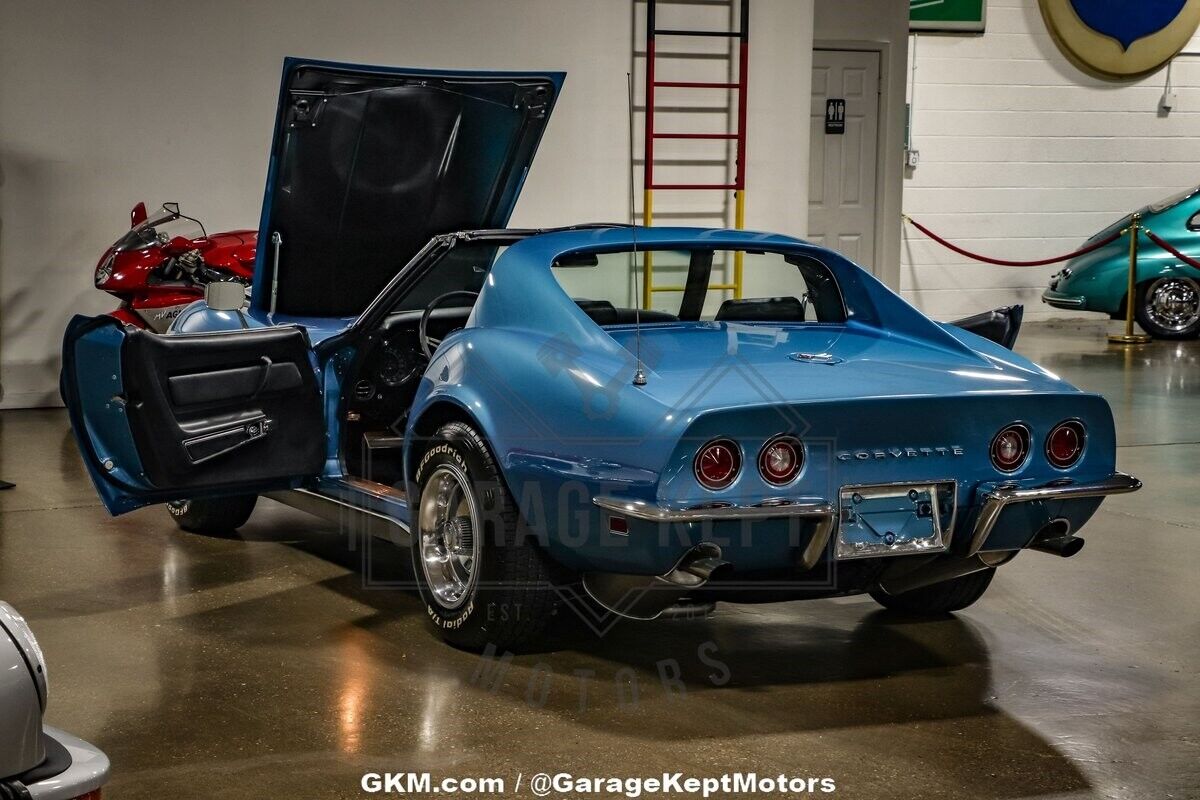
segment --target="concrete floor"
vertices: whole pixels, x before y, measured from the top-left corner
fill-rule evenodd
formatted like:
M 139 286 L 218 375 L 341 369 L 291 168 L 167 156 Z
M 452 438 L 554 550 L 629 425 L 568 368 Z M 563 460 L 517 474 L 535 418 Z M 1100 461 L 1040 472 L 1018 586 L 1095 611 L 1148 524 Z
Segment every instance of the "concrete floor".
M 835 778 L 841 798 L 1200 797 L 1200 598 L 1195 577 L 1200 563 L 1200 344 L 1158 344 L 1126 352 L 1104 344 L 1102 325 L 1030 325 L 1019 348 L 1052 370 L 1111 399 L 1118 422 L 1121 467 L 1146 481 L 1141 494 L 1110 499 L 1084 532 L 1090 545 L 1073 561 L 1028 552 L 1002 571 L 984 601 L 951 620 L 917 623 L 888 618 L 868 598 L 720 609 L 709 621 L 620 625 L 605 636 L 542 656 L 518 656 L 494 685 L 477 673 L 480 659 L 442 645 L 427 632 L 419 603 L 406 592 L 367 587 L 361 559 L 330 526 L 265 500 L 237 540 L 213 540 L 178 532 L 160 507 L 112 519 L 98 506 L 60 411 L 0 413 L 0 475 L 19 484 L 0 496 L 0 595 L 28 615 L 50 660 L 50 721 L 102 746 L 115 763 L 110 798 L 356 797 L 364 771 L 431 771 L 437 776 L 505 775 L 561 771 L 590 775 L 718 774 L 736 770 Z M 376 547 L 369 575 L 379 581 L 396 574 L 404 559 Z M 682 674 L 684 691 L 659 676 L 675 672 Z

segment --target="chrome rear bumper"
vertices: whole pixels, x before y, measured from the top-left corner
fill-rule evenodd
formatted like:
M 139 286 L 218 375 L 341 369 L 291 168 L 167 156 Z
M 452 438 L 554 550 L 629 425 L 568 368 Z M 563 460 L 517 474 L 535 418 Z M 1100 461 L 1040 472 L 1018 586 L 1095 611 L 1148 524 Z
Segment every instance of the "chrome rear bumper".
M 1142 487 L 1141 481 L 1124 473 L 1115 473 L 1106 479 L 1088 483 L 1068 483 L 1032 488 L 998 488 L 985 493 L 982 499 L 982 506 L 973 528 L 967 555 L 971 557 L 981 550 L 1005 508 L 1016 504 L 1039 501 L 1053 501 L 1092 498 L 1134 492 Z
M 768 519 L 794 517 L 821 518 L 833 519 L 834 511 L 832 504 L 822 501 L 768 501 L 753 506 L 735 505 L 696 506 L 680 508 L 601 496 L 593 499 L 594 504 L 603 509 L 633 519 L 652 522 L 681 523 L 715 520 Z
M 824 501 L 802 501 L 774 500 L 751 506 L 728 505 L 679 508 L 602 496 L 592 499 L 595 505 L 608 512 L 637 520 L 656 523 L 691 523 L 711 521 L 734 521 L 797 518 L 813 520 L 815 524 L 812 535 L 801 555 L 801 565 L 806 570 L 815 566 L 826 548 L 836 520 L 834 505 Z
M 827 546 L 837 520 L 837 513 L 833 504 L 819 500 L 771 500 L 755 505 L 696 506 L 679 508 L 640 501 L 601 496 L 593 498 L 593 503 L 604 511 L 636 520 L 654 523 L 692 523 L 712 521 L 735 521 L 798 518 L 811 520 L 815 523 L 812 537 L 802 553 L 801 562 L 806 570 L 816 565 Z M 1086 483 L 1075 483 L 1068 479 L 1045 486 L 1032 488 L 1002 487 L 984 493 L 979 513 L 972 529 L 966 557 L 974 556 L 981 550 L 1005 509 L 1012 505 L 1040 501 L 1057 501 L 1100 497 L 1137 491 L 1143 485 L 1137 478 L 1121 473 L 1115 473 L 1104 480 Z

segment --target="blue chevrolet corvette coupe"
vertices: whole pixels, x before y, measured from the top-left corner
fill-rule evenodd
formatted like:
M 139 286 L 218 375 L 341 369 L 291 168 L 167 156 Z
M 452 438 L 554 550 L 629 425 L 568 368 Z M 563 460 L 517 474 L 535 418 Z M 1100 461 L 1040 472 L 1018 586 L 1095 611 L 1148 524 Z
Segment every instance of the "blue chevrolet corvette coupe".
M 1084 544 L 1076 535 L 1107 495 L 1137 490 L 1139 481 L 1115 471 L 1115 425 L 1108 405 L 1012 352 L 1020 310 L 991 312 L 953 326 L 930 321 L 865 271 L 833 252 L 790 237 L 745 231 L 593 225 L 551 230 L 503 230 L 559 90 L 562 75 L 422 72 L 289 60 L 285 65 L 251 304 L 196 303 L 163 335 L 125 328 L 109 317 L 74 319 L 64 341 L 64 390 L 80 449 L 102 499 L 113 514 L 164 502 L 183 529 L 218 534 L 244 523 L 260 494 L 411 548 L 414 578 L 432 623 L 445 639 L 464 648 L 514 647 L 535 641 L 564 602 L 636 619 L 704 611 L 717 600 L 747 602 L 869 593 L 885 607 L 939 615 L 966 607 L 983 595 L 996 569 L 1027 548 L 1070 557 Z M 638 296 L 647 258 L 660 276 L 677 276 L 675 291 Z M 740 260 L 742 292 L 723 287 Z

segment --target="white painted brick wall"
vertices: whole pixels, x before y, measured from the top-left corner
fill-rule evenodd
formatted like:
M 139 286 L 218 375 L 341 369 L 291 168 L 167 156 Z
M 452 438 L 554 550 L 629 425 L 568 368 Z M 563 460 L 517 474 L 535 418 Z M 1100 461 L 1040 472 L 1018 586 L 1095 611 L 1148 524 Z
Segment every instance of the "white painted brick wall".
M 96 260 L 122 229 L 133 203 L 177 200 L 214 230 L 258 225 L 281 62 L 285 54 L 366 63 L 473 69 L 567 70 L 569 76 L 512 219 L 514 228 L 627 219 L 630 201 L 626 74 L 630 69 L 634 18 L 645 14 L 645 5 L 627 0 L 457 0 L 451 3 L 422 0 L 269 0 L 211 3 L 216 13 L 197 12 L 197 4 L 131 0 L 119 4 L 0 2 L 0 408 L 57 404 L 61 332 L 72 315 L 108 312 L 116 303 L 91 283 Z M 803 235 L 807 227 L 807 165 L 813 13 L 812 0 L 754 0 L 749 185 L 748 227 Z M 719 7 L 673 6 L 665 23 L 729 29 Z M 190 48 L 161 32 L 191 30 L 203 18 L 203 36 Z M 725 120 L 687 118 L 663 120 L 684 130 L 702 130 Z M 663 74 L 706 80 L 704 68 L 676 73 Z
M 967 248 L 1005 259 L 1033 260 L 1068 252 L 1123 214 L 1200 182 L 1200 57 L 1177 57 L 1171 74 L 1179 104 L 1167 118 L 1157 113 L 1166 78 L 1165 70 L 1137 82 L 1113 83 L 1090 77 L 1071 65 L 1052 41 L 1035 0 L 988 0 L 987 32 L 983 36 L 921 35 L 915 45 L 915 116 L 912 145 L 921 151 L 921 165 L 905 180 L 904 210 L 938 233 Z M 1024 302 L 1029 318 L 1065 316 L 1039 302 L 1049 276 L 1059 268 L 1001 268 L 974 263 L 938 246 L 907 226 L 902 248 L 901 288 L 906 298 L 936 318 L 947 319 L 1002 305 Z M 1200 38 L 1194 39 L 1184 53 L 1200 52 Z

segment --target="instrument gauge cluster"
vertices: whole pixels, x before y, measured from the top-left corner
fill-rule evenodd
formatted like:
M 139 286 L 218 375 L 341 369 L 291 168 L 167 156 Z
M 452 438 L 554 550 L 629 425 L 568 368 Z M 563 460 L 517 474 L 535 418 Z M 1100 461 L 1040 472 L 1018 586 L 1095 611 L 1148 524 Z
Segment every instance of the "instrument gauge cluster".
M 417 347 L 415 339 L 402 332 L 375 342 L 356 377 L 349 385 L 351 409 L 368 424 L 382 423 L 388 426 L 405 413 L 414 396 L 422 374 L 428 363 Z
M 375 376 L 381 385 L 393 388 L 404 386 L 419 378 L 425 366 L 425 358 L 414 348 L 400 342 L 385 341 L 381 343 L 378 359 L 375 366 Z

